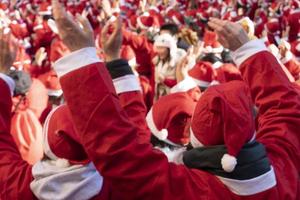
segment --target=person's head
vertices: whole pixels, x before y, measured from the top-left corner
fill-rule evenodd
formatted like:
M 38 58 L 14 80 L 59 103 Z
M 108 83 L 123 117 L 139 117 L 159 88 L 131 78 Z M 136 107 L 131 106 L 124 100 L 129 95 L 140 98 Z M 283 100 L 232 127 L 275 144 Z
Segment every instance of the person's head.
M 169 34 L 162 34 L 158 36 L 157 36 L 154 43 L 154 50 L 157 54 L 161 60 L 166 60 L 172 56 L 171 53 L 171 51 L 174 51 L 177 47 L 175 39 Z
M 54 160 L 64 159 L 65 160 L 72 164 L 85 164 L 89 162 L 88 157 L 83 147 L 80 143 L 79 136 L 76 131 L 72 120 L 70 111 L 67 105 L 61 105 L 52 111 L 48 116 L 45 122 L 43 130 L 44 144 L 44 150 L 45 154 L 49 159 Z
M 236 158 L 242 147 L 249 142 L 255 137 L 255 129 L 254 118 L 252 112 L 252 104 L 249 90 L 245 83 L 241 81 L 233 81 L 208 88 L 203 94 L 198 102 L 194 112 L 191 124 L 191 143 L 194 148 L 221 145 L 225 145 L 227 152 L 220 161 L 224 170 L 229 173 L 234 170 L 236 163 Z
M 189 92 L 178 92 L 164 96 L 157 101 L 152 107 L 148 113 L 146 119 L 149 128 L 152 133 L 158 140 L 171 145 L 176 146 L 181 146 L 189 144 L 189 129 L 193 112 L 196 105 L 197 99 L 192 96 Z
M 177 25 L 172 23 L 167 23 L 169 24 L 163 24 L 160 28 L 160 34 L 169 34 L 173 36 L 176 36 L 178 34 L 179 30 Z
M 155 46 L 155 51 L 161 60 L 167 60 L 170 56 L 170 49 L 167 47 L 159 46 Z

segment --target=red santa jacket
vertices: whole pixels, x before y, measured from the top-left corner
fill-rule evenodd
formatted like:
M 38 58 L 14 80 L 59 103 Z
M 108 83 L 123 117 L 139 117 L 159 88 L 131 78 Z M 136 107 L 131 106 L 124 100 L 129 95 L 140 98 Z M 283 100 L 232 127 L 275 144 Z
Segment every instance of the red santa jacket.
M 25 161 L 23 161 L 12 137 L 9 133 L 10 129 L 11 111 L 12 104 L 10 91 L 6 83 L 0 78 L 0 91 L 1 95 L 0 102 L 0 157 L 1 155 L 0 164 L 0 200 L 23 199 L 29 200 L 36 199 L 29 186 L 33 179 L 32 177 L 31 166 Z M 139 135 L 139 141 L 145 143 L 150 141 L 150 132 L 146 132 L 147 128 L 145 120 L 146 112 L 146 108 L 143 102 L 143 98 L 139 88 L 139 86 L 129 90 L 125 88 L 118 87 L 124 85 L 124 80 L 116 78 L 114 80 L 117 90 L 120 103 L 127 113 L 132 122 L 139 125 L 142 134 Z M 105 178 L 105 180 L 100 193 L 92 199 L 99 200 L 114 199 L 111 195 L 112 188 L 109 180 Z M 120 63 L 116 62 L 109 66 L 116 69 Z M 131 78 L 135 77 L 134 74 Z
M 6 200 L 17 199 L 35 199 L 35 198 L 30 189 L 30 183 L 33 179 L 31 173 L 31 166 L 25 161 L 23 161 L 18 150 L 10 133 L 11 108 L 12 106 L 11 94 L 8 86 L 5 81 L 0 78 L 0 91 L 1 95 L 0 102 L 0 158 L 0 199 Z
M 150 144 L 140 142 L 136 139 L 140 129 L 128 119 L 127 115 L 120 105 L 109 75 L 103 64 L 96 58 L 96 50 L 92 48 L 83 49 L 64 59 L 56 65 L 56 69 L 59 74 L 64 93 L 85 149 L 97 168 L 103 176 L 113 181 L 115 191 L 114 195 L 122 199 L 234 199 L 297 199 L 299 184 L 300 140 L 298 132 L 298 128 L 300 121 L 300 101 L 298 91 L 289 81 L 282 70 L 277 60 L 267 50 L 264 45 L 257 41 L 252 41 L 235 52 L 235 60 L 241 70 L 242 75 L 250 87 L 253 99 L 259 110 L 259 129 L 257 135 L 257 140 L 266 146 L 267 152 L 276 173 L 277 185 L 270 189 L 250 196 L 238 196 L 227 188 L 216 176 L 201 170 L 189 169 L 185 166 L 168 163 L 167 158 L 160 152 L 154 150 Z M 80 56 L 83 52 L 91 54 L 90 58 L 85 57 L 85 62 Z M 258 183 L 249 187 L 260 186 Z

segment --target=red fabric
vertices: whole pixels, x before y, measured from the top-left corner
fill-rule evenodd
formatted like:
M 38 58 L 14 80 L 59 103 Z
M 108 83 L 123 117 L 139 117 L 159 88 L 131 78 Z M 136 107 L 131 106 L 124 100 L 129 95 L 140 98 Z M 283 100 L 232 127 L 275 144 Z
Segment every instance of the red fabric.
M 139 77 L 140 87 L 141 85 L 144 101 L 144 102 L 147 108 L 147 111 L 150 110 L 151 106 L 153 105 L 154 93 L 152 86 L 151 87 L 150 82 L 148 78 L 144 76 L 140 75 Z
M 164 80 L 164 84 L 170 88 L 171 88 L 177 84 L 177 81 L 174 79 L 169 78 L 165 78 Z
M 203 93 L 195 109 L 191 126 L 195 137 L 205 146 L 221 145 L 224 144 L 227 148 L 229 154 L 236 157 L 245 143 L 249 142 L 253 138 L 255 130 L 254 122 L 252 114 L 252 104 L 248 88 L 242 81 L 232 81 L 223 84 L 210 87 Z
M 162 97 L 155 102 L 152 108 L 152 113 L 153 121 L 158 131 L 160 131 L 163 129 L 167 129 L 168 133 L 166 140 L 167 139 L 176 144 L 183 145 L 187 145 L 189 142 L 189 134 L 186 134 L 185 130 L 187 126 L 189 126 L 193 113 L 197 103 L 195 99 L 186 92 L 178 92 L 176 93 L 170 94 Z M 159 133 L 153 133 L 156 134 L 161 134 Z
M 55 110 L 51 115 L 47 124 L 46 122 L 45 125 L 47 132 L 47 136 L 49 146 L 54 155 L 59 158 L 63 158 L 68 160 L 72 163 L 81 164 L 87 164 L 89 161 L 87 156 L 81 144 L 80 145 L 80 140 L 73 124 L 70 112 L 66 105 L 62 105 Z
M 141 130 L 138 134 L 138 138 L 139 142 L 144 143 L 149 143 L 150 141 L 151 134 L 148 130 L 147 124 L 145 120 L 147 112 L 143 99 L 143 95 L 138 91 L 134 91 L 132 92 L 127 92 L 119 94 L 119 98 L 120 104 L 125 111 L 129 118 L 132 123 L 136 124 L 139 129 Z
M 265 145 L 268 155 L 276 173 L 277 181 L 278 197 L 273 199 L 299 199 L 299 196 L 296 196 L 299 188 L 300 150 L 299 123 L 300 123 L 300 106 L 299 91 L 288 79 L 274 56 L 270 53 L 265 51 L 266 52 L 261 52 L 251 57 L 243 63 L 240 69 L 244 79 L 250 87 L 252 98 L 259 110 L 258 121 L 257 140 Z M 266 199 L 272 199 L 271 196 Z
M 289 71 L 295 79 L 296 80 L 300 79 L 299 78 L 300 72 L 300 63 L 294 58 L 292 59 L 283 65 L 285 65 L 285 66 Z
M 146 37 L 140 36 L 124 30 L 123 33 L 123 44 L 126 45 L 130 45 L 131 47 L 134 51 L 136 55 L 136 60 L 138 65 L 137 70 L 140 75 L 143 75 L 149 78 L 152 88 L 154 88 L 154 66 L 152 62 L 152 60 L 154 56 L 153 44 L 152 44 L 148 41 Z
M 242 77 L 238 68 L 232 64 L 223 64 L 221 67 L 216 69 L 216 75 L 215 80 L 216 80 L 221 83 L 224 83 L 235 80 L 242 80 Z
M 6 200 L 17 199 L 36 199 L 32 193 L 30 189 L 30 183 L 32 180 L 31 170 L 31 166 L 27 162 L 22 159 L 10 133 L 11 108 L 12 104 L 9 88 L 4 81 L 0 78 L 0 91 L 1 95 L 0 102 L 0 158 L 1 156 L 0 163 L 0 199 Z
M 126 118 L 128 117 L 120 106 L 109 75 L 102 63 L 90 65 L 67 74 L 61 78 L 62 86 L 75 123 L 87 153 L 103 176 L 113 181 L 115 196 L 124 199 L 208 199 L 242 199 L 236 195 L 232 193 L 214 176 L 206 172 L 188 169 L 184 166 L 168 163 L 167 159 L 163 154 L 152 149 L 151 144 L 141 144 L 137 142 L 136 136 L 140 130 Z M 247 200 L 254 199 L 297 199 L 299 164 L 299 155 L 300 149 L 298 127 L 300 120 L 300 99 L 296 89 L 288 80 L 274 57 L 269 52 L 262 52 L 248 59 L 241 67 L 243 76 L 247 81 L 251 89 L 252 96 L 260 110 L 259 121 L 258 141 L 264 143 L 270 159 L 274 167 L 277 176 L 278 186 L 262 193 L 246 197 Z M 77 89 L 73 90 L 75 84 Z M 97 88 L 102 88 L 100 92 Z
M 299 32 L 300 32 L 300 21 L 299 23 L 300 17 L 300 10 L 296 11 L 292 13 L 288 16 L 288 23 L 290 28 L 288 37 L 288 41 L 291 42 L 295 42 L 293 41 L 297 40 Z

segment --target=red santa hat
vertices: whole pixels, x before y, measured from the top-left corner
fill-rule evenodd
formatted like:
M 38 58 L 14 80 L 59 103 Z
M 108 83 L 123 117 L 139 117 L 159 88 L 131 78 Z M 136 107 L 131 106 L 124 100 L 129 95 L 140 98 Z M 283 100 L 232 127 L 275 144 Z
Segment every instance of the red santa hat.
M 196 82 L 198 86 L 206 88 L 210 85 L 213 79 L 214 71 L 212 64 L 209 62 L 205 62 L 201 61 L 197 63 L 196 64 L 192 69 L 188 71 L 189 76 Z
M 204 34 L 204 39 L 203 37 L 204 45 L 205 50 L 204 48 L 205 53 L 221 53 L 224 49 L 222 45 L 218 42 L 218 37 L 216 33 L 208 30 L 206 30 Z
M 132 15 L 128 21 L 127 20 L 128 24 L 128 27 L 133 30 L 135 30 L 137 27 L 137 16 L 136 15 Z
M 278 44 L 280 41 L 281 36 L 282 32 L 281 31 L 281 27 L 278 19 L 274 18 L 270 19 L 265 25 L 265 28 L 267 32 L 267 36 L 270 43 L 274 44 Z
M 43 1 L 39 6 L 39 10 L 38 14 L 41 15 L 51 15 L 52 13 L 52 7 L 50 3 L 51 2 L 45 1 Z
M 153 17 L 148 14 L 150 13 L 144 13 L 143 15 L 138 17 L 137 20 L 137 26 L 138 24 L 139 28 L 144 29 L 148 29 L 154 25 L 154 21 Z
M 80 143 L 79 137 L 75 130 L 71 117 L 70 111 L 66 105 L 62 105 L 51 111 L 46 119 L 43 130 L 44 144 L 44 151 L 47 156 L 52 160 L 64 159 L 68 161 L 69 163 L 74 164 L 87 164 L 89 160 L 87 155 L 84 149 Z
M 252 105 L 251 100 L 247 86 L 241 81 L 232 81 L 224 84 L 211 87 L 202 95 L 195 109 L 191 126 L 191 142 L 194 147 L 221 145 L 225 145 L 228 153 L 224 154 L 220 162 L 225 172 L 232 172 L 237 164 L 236 158 L 244 144 L 252 140 L 255 136 L 255 127 L 252 112 Z
M 219 82 L 220 83 L 224 83 L 235 80 L 242 80 L 242 77 L 240 72 L 238 68 L 234 65 L 229 63 L 226 63 L 224 64 L 216 70 L 216 74 L 215 81 Z
M 0 3 L 0 10 L 7 10 L 9 7 L 9 1 L 7 0 L 2 0 Z
M 171 20 L 177 25 L 180 26 L 184 24 L 185 23 L 184 18 L 184 16 L 179 12 L 175 10 L 172 9 L 168 11 L 167 16 Z
M 19 39 L 23 39 L 29 36 L 29 34 L 26 23 L 23 22 L 19 23 L 15 20 L 13 20 L 9 26 L 11 30 L 11 31 L 15 37 Z
M 148 113 L 146 119 L 149 128 L 154 136 L 160 140 L 175 146 L 181 145 L 185 145 L 189 143 L 189 135 L 186 129 L 192 116 L 197 101 L 194 100 L 188 93 L 184 92 L 180 92 L 164 96 L 157 101 L 152 107 Z
M 300 40 L 298 40 L 294 41 L 291 45 L 291 52 L 298 58 L 300 58 Z
M 288 38 L 289 42 L 292 42 L 298 39 L 300 31 L 300 20 L 299 22 L 300 16 L 300 9 L 297 9 L 290 12 L 288 18 L 288 24 L 290 28 Z

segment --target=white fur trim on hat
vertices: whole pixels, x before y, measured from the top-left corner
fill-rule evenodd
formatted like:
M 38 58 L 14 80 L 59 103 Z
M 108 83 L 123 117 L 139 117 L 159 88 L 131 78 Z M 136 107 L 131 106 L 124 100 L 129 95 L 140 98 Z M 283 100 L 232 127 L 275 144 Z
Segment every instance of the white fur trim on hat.
M 220 67 L 224 64 L 222 62 L 218 61 L 216 62 L 211 66 L 215 69 L 221 68 Z
M 193 78 L 192 78 L 196 83 L 198 86 L 203 87 L 207 87 L 212 83 L 210 82 L 205 81 L 201 80 L 200 80 Z
M 178 83 L 173 87 L 171 88 L 170 93 L 182 92 L 186 92 L 191 89 L 197 87 L 197 84 L 196 83 L 192 78 L 188 77 Z
M 48 95 L 50 96 L 59 97 L 63 94 L 63 90 L 62 89 L 56 90 L 54 90 L 48 89 Z
M 230 172 L 234 171 L 235 167 L 237 164 L 237 159 L 235 157 L 228 154 L 224 154 L 221 160 L 222 167 L 224 170 L 225 171 L 230 173 Z
M 149 29 L 150 27 L 145 26 L 142 22 L 139 16 L 137 19 L 137 24 L 140 28 L 146 30 L 144 29 Z
M 167 129 L 158 130 L 158 129 L 155 124 L 153 118 L 153 109 L 151 108 L 146 117 L 146 120 L 148 127 L 154 136 L 158 138 L 159 140 L 164 141 L 167 139 L 168 135 L 168 133 Z
M 190 140 L 191 144 L 194 148 L 203 147 L 204 145 L 196 138 L 192 129 L 191 127 L 190 130 Z
M 47 156 L 52 160 L 57 160 L 59 159 L 52 151 L 49 144 L 48 139 L 48 134 L 49 122 L 51 118 L 54 113 L 60 106 L 58 106 L 49 113 L 45 121 L 43 128 L 43 148 L 44 152 L 46 155 Z

